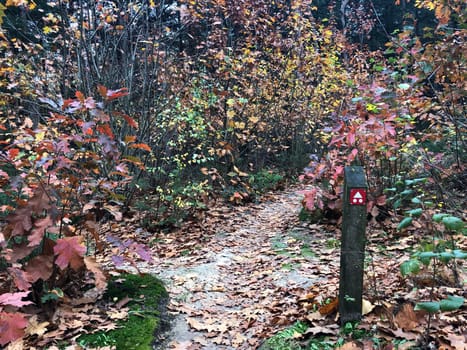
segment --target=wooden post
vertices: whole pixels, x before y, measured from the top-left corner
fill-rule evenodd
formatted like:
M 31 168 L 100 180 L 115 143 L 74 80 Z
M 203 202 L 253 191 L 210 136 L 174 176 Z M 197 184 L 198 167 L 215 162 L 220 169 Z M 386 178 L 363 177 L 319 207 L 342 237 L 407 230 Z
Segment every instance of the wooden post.
M 342 325 L 350 321 L 360 321 L 362 314 L 363 272 L 364 265 L 365 235 L 367 220 L 366 200 L 367 194 L 367 184 L 364 172 L 363 167 L 359 166 L 346 166 L 344 173 L 344 192 L 340 267 L 339 298 L 339 305 L 340 321 Z

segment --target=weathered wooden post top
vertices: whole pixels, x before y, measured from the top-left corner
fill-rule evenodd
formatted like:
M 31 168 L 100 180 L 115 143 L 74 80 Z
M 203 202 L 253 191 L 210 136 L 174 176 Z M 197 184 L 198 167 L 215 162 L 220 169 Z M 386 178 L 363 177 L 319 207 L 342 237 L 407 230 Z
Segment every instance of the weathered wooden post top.
M 350 321 L 357 321 L 361 319 L 362 312 L 363 277 L 365 242 L 365 235 L 367 220 L 367 212 L 366 208 L 367 198 L 367 184 L 363 167 L 359 166 L 346 166 L 344 172 L 344 194 L 341 247 L 340 270 L 339 299 L 339 305 L 340 321 L 342 325 Z

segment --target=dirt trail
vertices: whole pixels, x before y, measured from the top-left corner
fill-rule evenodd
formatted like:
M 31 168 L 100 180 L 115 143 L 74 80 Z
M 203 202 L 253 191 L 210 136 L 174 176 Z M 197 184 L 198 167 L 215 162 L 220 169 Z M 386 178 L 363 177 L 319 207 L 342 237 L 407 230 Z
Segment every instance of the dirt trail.
M 166 282 L 171 298 L 169 310 L 175 315 L 170 333 L 160 349 L 254 349 L 260 346 L 264 336 L 282 327 L 294 317 L 297 295 L 315 283 L 327 273 L 333 275 L 338 272 L 322 266 L 317 270 L 321 262 L 311 249 L 313 242 L 310 228 L 301 225 L 298 221 L 301 196 L 295 188 L 275 194 L 260 204 L 250 204 L 245 207 L 219 208 L 208 213 L 204 225 L 215 230 L 210 239 L 200 243 L 190 237 L 190 232 L 185 232 L 186 238 L 182 239 L 188 248 L 172 257 L 163 256 L 150 266 L 142 267 L 143 271 L 158 275 Z M 162 255 L 178 243 L 169 237 L 167 245 L 159 246 L 154 255 Z

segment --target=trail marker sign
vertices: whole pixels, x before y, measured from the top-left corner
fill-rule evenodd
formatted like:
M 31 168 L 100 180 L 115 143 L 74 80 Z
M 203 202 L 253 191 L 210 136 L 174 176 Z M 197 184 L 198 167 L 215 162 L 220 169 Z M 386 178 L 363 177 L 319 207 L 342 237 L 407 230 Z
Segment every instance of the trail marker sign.
M 363 275 L 365 248 L 365 235 L 367 220 L 367 213 L 366 209 L 367 197 L 367 184 L 363 167 L 359 166 L 349 166 L 344 168 L 344 191 L 342 229 L 340 265 L 339 298 L 339 309 L 341 326 L 350 321 L 360 321 L 362 314 Z
M 350 201 L 349 205 L 366 205 L 366 189 L 364 188 L 351 188 L 350 191 L 350 196 L 349 201 Z

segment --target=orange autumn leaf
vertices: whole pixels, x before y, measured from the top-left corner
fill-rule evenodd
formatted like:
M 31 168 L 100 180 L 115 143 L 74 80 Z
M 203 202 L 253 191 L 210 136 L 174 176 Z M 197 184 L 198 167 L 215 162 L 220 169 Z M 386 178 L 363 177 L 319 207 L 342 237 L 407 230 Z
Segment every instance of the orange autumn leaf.
M 108 97 L 107 96 L 107 91 L 108 91 L 106 87 L 102 85 L 98 85 L 97 89 L 98 89 L 99 94 L 104 98 Z
M 143 143 L 138 143 L 134 144 L 131 144 L 129 147 L 137 149 L 141 149 L 146 151 L 151 152 L 151 149 L 147 144 Z
M 136 141 L 136 136 L 132 135 L 126 135 L 124 139 L 125 143 L 131 143 Z
M 321 315 L 328 315 L 336 311 L 337 311 L 338 305 L 338 299 L 336 296 L 331 302 L 320 307 L 319 310 L 318 310 Z

